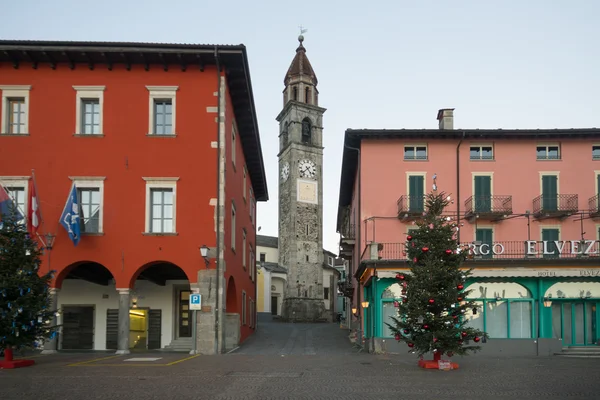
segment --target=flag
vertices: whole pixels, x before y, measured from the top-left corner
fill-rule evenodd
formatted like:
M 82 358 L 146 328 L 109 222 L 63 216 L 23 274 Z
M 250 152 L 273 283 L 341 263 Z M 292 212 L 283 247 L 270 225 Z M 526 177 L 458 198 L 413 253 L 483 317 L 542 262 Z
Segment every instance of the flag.
M 79 243 L 80 237 L 80 219 L 79 204 L 77 194 L 77 189 L 74 181 L 59 221 L 63 227 L 67 230 L 69 237 L 73 242 L 75 247 Z
M 0 218 L 4 214 L 9 215 L 14 209 L 16 212 L 15 221 L 21 221 L 24 217 L 20 210 L 18 209 L 16 204 L 5 188 L 0 184 Z M 12 210 L 11 209 L 12 207 L 16 207 Z
M 34 176 L 31 182 L 30 181 L 28 208 L 27 230 L 32 234 L 37 233 L 38 227 L 39 229 L 40 220 L 39 203 L 36 190 L 36 186 L 34 180 Z

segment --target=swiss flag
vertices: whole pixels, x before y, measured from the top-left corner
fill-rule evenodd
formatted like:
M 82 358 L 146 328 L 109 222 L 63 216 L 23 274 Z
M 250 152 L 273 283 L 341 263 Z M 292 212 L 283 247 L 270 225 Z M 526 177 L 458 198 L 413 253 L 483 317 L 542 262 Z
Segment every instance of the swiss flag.
M 29 193 L 27 219 L 27 228 L 30 233 L 37 233 L 38 227 L 39 229 L 40 219 L 39 204 L 35 185 L 32 179 L 29 184 Z

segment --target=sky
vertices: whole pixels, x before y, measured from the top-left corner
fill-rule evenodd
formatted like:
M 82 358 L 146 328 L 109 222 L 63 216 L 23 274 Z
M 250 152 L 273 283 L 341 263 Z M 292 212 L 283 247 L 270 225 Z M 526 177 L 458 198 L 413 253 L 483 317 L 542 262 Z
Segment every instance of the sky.
M 295 54 L 300 25 L 306 29 L 304 45 L 319 82 L 319 105 L 327 109 L 324 115 L 324 248 L 337 253 L 339 240 L 336 222 L 344 132 L 349 128 L 437 128 L 436 114 L 439 108 L 455 108 L 455 128 L 563 128 L 600 127 L 600 23 L 600 0 L 452 0 L 395 0 L 381 1 L 329 0 L 293 2 L 253 0 L 204 1 L 108 0 L 85 2 L 78 0 L 0 0 L 0 39 L 163 42 L 170 43 L 243 44 L 247 47 L 270 200 L 257 206 L 260 234 L 276 236 L 278 232 L 278 124 L 275 118 L 282 109 L 283 78 Z

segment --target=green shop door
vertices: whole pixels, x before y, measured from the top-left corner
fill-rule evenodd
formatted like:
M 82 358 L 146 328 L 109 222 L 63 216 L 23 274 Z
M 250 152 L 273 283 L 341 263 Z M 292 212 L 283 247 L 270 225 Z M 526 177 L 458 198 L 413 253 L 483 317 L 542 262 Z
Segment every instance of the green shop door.
M 564 346 L 590 346 L 598 344 L 598 338 L 599 334 L 598 329 L 598 300 L 567 300 L 565 301 L 553 301 L 552 308 L 553 337 L 558 338 L 562 338 Z

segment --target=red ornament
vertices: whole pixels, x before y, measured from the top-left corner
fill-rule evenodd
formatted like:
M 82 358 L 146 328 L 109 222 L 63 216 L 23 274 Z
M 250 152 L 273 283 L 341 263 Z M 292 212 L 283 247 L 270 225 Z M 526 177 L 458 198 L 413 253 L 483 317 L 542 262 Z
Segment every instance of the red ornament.
M 466 337 L 468 335 L 467 332 L 463 332 L 461 333 L 462 337 Z
M 404 280 L 405 278 L 406 277 L 402 274 L 398 273 L 396 276 L 396 279 L 400 280 Z
M 409 330 L 407 329 L 405 329 L 403 330 L 404 334 L 408 334 L 409 332 Z
M 438 342 L 438 340 L 439 339 L 435 338 L 433 340 L 434 343 Z
M 433 299 L 429 299 L 429 303 L 432 304 L 434 304 L 435 300 Z
M 461 284 L 459 284 L 457 287 L 458 290 L 461 290 L 465 287 Z
M 457 319 L 459 317 L 457 315 L 453 315 L 453 319 Z
M 472 339 L 476 342 L 479 342 L 480 340 L 480 338 L 478 337 L 474 337 L 474 339 Z
M 457 300 L 458 302 L 459 300 L 459 302 L 463 300 L 463 298 L 462 297 L 458 297 Z
M 417 262 L 417 258 L 415 256 L 413 259 L 413 262 L 417 263 L 415 262 Z
M 397 335 L 396 333 L 395 338 L 398 342 L 399 341 L 401 337 L 398 333 Z
M 429 248 L 427 247 L 423 247 L 422 250 L 424 252 L 428 252 L 429 250 Z
M 405 298 L 404 297 L 402 301 L 404 302 L 402 303 L 406 303 L 408 301 L 406 297 Z
M 414 344 L 409 342 L 408 344 L 407 342 L 408 347 L 412 347 L 410 348 L 414 347 Z
M 394 301 L 394 307 L 399 307 L 399 302 L 398 301 Z
M 426 323 L 424 326 L 423 324 L 423 329 L 427 329 L 425 330 L 429 329 L 429 327 Z
M 409 241 L 413 240 L 412 239 L 412 236 L 410 235 L 408 235 L 406 239 Z
M 444 252 L 448 255 L 452 254 L 452 250 L 448 249 Z

